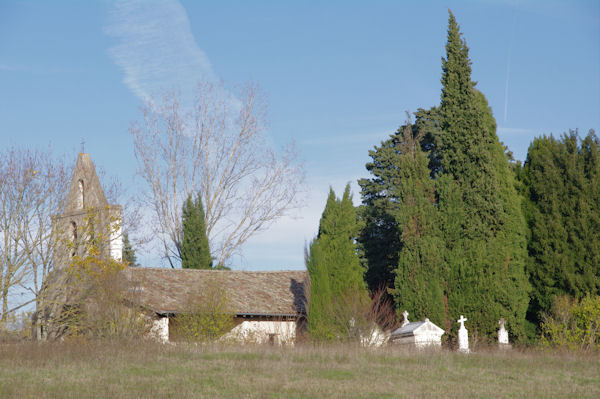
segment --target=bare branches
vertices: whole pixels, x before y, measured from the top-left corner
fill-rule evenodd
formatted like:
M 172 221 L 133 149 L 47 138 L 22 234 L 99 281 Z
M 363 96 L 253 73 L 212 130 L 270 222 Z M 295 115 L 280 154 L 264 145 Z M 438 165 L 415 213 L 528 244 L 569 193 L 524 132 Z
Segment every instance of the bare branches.
M 206 224 L 213 257 L 222 265 L 254 234 L 265 229 L 274 221 L 298 205 L 297 194 L 303 182 L 303 172 L 296 162 L 296 153 L 293 147 L 286 148 L 281 156 L 271 150 L 262 135 L 265 122 L 265 105 L 255 86 L 249 85 L 233 97 L 223 86 L 205 82 L 198 85 L 193 109 L 185 110 L 180 103 L 176 93 L 166 93 L 160 103 L 148 102 L 143 109 L 143 121 L 131 127 L 140 176 L 148 183 L 147 202 L 155 212 L 157 234 L 165 247 L 165 255 L 172 265 L 180 259 L 180 248 L 182 240 L 181 205 L 189 194 L 199 194 L 205 207 Z
M 6 319 L 8 312 L 8 298 L 11 291 L 18 287 L 22 288 L 30 292 L 37 298 L 41 290 L 43 282 L 51 269 L 53 248 L 51 233 L 51 215 L 61 210 L 69 180 L 68 168 L 64 161 L 52 159 L 50 152 L 45 152 L 10 148 L 0 153 L 0 300 L 2 304 L 2 320 Z

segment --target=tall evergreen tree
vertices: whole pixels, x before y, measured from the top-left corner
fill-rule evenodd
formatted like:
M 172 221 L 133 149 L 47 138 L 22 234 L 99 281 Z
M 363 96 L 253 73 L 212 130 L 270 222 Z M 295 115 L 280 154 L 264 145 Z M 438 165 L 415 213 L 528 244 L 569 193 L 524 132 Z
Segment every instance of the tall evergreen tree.
M 526 201 L 525 212 L 531 233 L 528 245 L 530 257 L 528 272 L 533 289 L 528 317 L 531 321 L 539 323 L 542 314 L 550 311 L 553 297 L 566 294 L 579 299 L 588 294 L 600 295 L 600 141 L 592 130 L 580 143 L 577 132 L 571 131 L 559 139 L 549 136 L 537 137 L 529 147 L 527 158 L 520 175 L 525 191 Z
M 401 247 L 399 226 L 396 217 L 399 201 L 397 197 L 395 188 L 401 177 L 401 173 L 398 168 L 399 147 L 400 137 L 395 134 L 368 153 L 373 160 L 366 164 L 366 168 L 374 176 L 369 179 L 361 179 L 357 182 L 361 187 L 361 193 L 363 205 L 360 209 L 360 215 L 364 225 L 360 233 L 359 240 L 363 263 L 366 270 L 365 279 L 372 293 L 381 288 L 393 288 L 395 273 L 398 263 L 398 257 Z
M 331 339 L 343 333 L 337 325 L 340 321 L 335 313 L 344 305 L 340 302 L 351 298 L 360 301 L 368 298 L 363 276 L 363 269 L 360 264 L 355 241 L 358 231 L 357 218 L 350 194 L 350 186 L 348 184 L 342 198 L 338 199 L 331 188 L 325 209 L 321 218 L 317 237 L 310 244 L 306 261 L 311 280 L 311 298 L 308 322 L 309 331 L 313 337 L 323 339 Z
M 183 205 L 182 214 L 183 236 L 181 250 L 182 268 L 207 269 L 212 268 L 212 259 L 210 253 L 209 243 L 206 230 L 205 218 L 202 201 L 198 195 L 194 201 L 190 194 Z
M 401 232 L 400 236 L 401 246 L 396 272 L 394 296 L 399 312 L 405 309 L 417 319 L 429 318 L 434 322 L 440 324 L 444 322 L 444 284 L 442 279 L 445 275 L 442 259 L 444 244 L 440 237 L 434 182 L 430 177 L 429 162 L 427 156 L 420 148 L 425 132 L 414 134 L 409 120 L 406 125 L 397 132 L 398 155 L 396 165 L 401 176 L 394 190 L 399 201 L 395 217 Z
M 439 109 L 440 133 L 436 138 L 436 151 L 439 155 L 441 176 L 437 183 L 443 234 L 446 242 L 445 261 L 449 271 L 447 288 L 448 306 L 448 317 L 452 318 L 460 314 L 467 314 L 472 328 L 482 334 L 492 334 L 500 317 L 507 319 L 513 334 L 522 336 L 527 301 L 528 284 L 524 272 L 526 256 L 525 224 L 520 207 L 520 199 L 515 190 L 514 179 L 502 146 L 497 137 L 495 120 L 483 94 L 476 90 L 471 78 L 471 62 L 468 55 L 468 48 L 454 17 L 450 11 L 446 53 L 446 58 L 442 60 L 442 86 L 441 103 Z
M 408 128 L 412 131 L 419 131 L 419 137 L 415 139 L 415 145 L 420 145 L 422 153 L 428 154 L 430 174 L 433 179 L 439 172 L 440 160 L 436 148 L 437 137 L 440 133 L 439 120 L 439 110 L 436 106 L 428 110 L 420 109 L 415 113 L 416 119 L 415 124 L 402 126 L 386 140 L 368 152 L 373 161 L 366 164 L 366 168 L 374 177 L 359 179 L 358 183 L 361 187 L 361 193 L 363 205 L 360 209 L 360 217 L 364 224 L 359 236 L 359 240 L 363 264 L 366 270 L 365 277 L 371 291 L 375 291 L 383 287 L 393 288 L 395 283 L 400 251 L 403 246 L 401 239 L 402 228 L 399 224 L 398 217 L 402 201 L 398 187 L 406 176 L 406 172 L 402 170 L 402 158 L 405 153 L 405 145 L 402 133 L 404 129 Z
M 131 244 L 127 232 L 124 232 L 123 235 L 122 261 L 129 266 L 136 267 L 140 265 L 137 262 L 137 258 L 135 254 L 135 250 Z

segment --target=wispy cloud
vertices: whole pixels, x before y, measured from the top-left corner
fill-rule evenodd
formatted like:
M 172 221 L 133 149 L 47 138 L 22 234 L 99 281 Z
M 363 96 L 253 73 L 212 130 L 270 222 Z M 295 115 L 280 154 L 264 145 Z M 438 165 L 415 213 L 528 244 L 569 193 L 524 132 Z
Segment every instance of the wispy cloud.
M 0 71 L 15 71 L 21 69 L 19 68 L 11 65 L 5 64 L 0 63 Z
M 184 96 L 189 95 L 184 90 L 194 87 L 199 80 L 206 79 L 213 80 L 214 76 L 210 62 L 206 54 L 200 49 L 193 36 L 186 11 L 177 0 L 148 1 L 136 0 L 118 0 L 112 7 L 109 14 L 109 20 L 103 31 L 117 40 L 117 44 L 108 50 L 113 60 L 124 72 L 124 82 L 135 95 L 144 100 L 164 89 L 181 89 Z

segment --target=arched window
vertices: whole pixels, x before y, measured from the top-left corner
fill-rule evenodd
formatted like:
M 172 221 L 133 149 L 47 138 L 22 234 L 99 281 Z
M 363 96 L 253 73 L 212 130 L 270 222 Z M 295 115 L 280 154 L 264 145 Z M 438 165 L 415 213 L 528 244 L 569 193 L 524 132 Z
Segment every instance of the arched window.
M 71 223 L 71 238 L 73 242 L 75 242 L 77 238 L 77 225 L 73 220 Z
M 78 183 L 79 189 L 78 206 L 79 208 L 83 208 L 84 206 L 84 181 L 81 179 L 79 179 Z
M 77 231 L 77 225 L 73 220 L 71 223 L 71 244 L 72 246 L 71 257 L 74 257 L 76 253 L 75 247 L 76 249 Z

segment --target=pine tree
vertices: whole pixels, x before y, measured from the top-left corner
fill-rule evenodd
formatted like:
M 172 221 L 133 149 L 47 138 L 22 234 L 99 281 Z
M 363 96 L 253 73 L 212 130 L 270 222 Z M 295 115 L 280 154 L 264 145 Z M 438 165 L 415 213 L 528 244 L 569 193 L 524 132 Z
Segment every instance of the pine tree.
M 592 130 L 580 143 L 577 132 L 571 131 L 559 139 L 549 136 L 537 137 L 529 147 L 527 158 L 520 174 L 526 197 L 525 212 L 531 231 L 528 247 L 530 256 L 528 272 L 533 289 L 528 317 L 532 322 L 539 323 L 543 314 L 551 310 L 553 296 L 568 295 L 580 299 L 587 294 L 600 295 L 600 199 L 600 142 Z
M 184 203 L 182 213 L 183 237 L 181 249 L 182 268 L 207 269 L 212 268 L 212 259 L 210 253 L 209 243 L 206 231 L 205 217 L 202 202 L 199 196 L 193 201 L 190 195 Z
M 122 261 L 129 266 L 135 267 L 139 266 L 135 253 L 135 249 L 131 245 L 127 232 L 124 232 L 123 235 Z
M 345 332 L 339 322 L 347 324 L 348 320 L 340 320 L 338 316 L 343 306 L 343 301 L 350 300 L 360 302 L 365 301 L 368 297 L 363 277 L 363 271 L 357 253 L 355 239 L 358 232 L 356 211 L 352 203 L 349 184 L 347 185 L 342 199 L 337 199 L 333 190 L 330 190 L 325 209 L 321 218 L 317 237 L 310 243 L 306 261 L 311 280 L 311 298 L 308 322 L 309 331 L 314 338 L 321 339 L 331 339 L 339 336 Z
M 435 145 L 440 161 L 441 176 L 437 180 L 439 207 L 446 248 L 444 261 L 449 272 L 446 292 L 448 300 L 447 318 L 453 318 L 460 314 L 467 314 L 471 328 L 483 335 L 493 334 L 499 317 L 507 318 L 512 333 L 522 337 L 527 300 L 528 286 L 524 271 L 526 257 L 525 224 L 520 207 L 520 199 L 515 190 L 514 179 L 502 146 L 496 134 L 496 125 L 491 111 L 483 94 L 476 90 L 471 78 L 471 62 L 468 56 L 468 48 L 454 17 L 450 11 L 446 55 L 442 61 L 442 86 L 441 103 L 439 108 L 440 130 Z
M 402 176 L 397 166 L 399 137 L 392 134 L 390 138 L 368 152 L 373 161 L 366 164 L 366 169 L 374 176 L 369 179 L 361 179 L 357 182 L 361 187 L 361 193 L 363 204 L 360 215 L 364 225 L 360 233 L 359 240 L 363 264 L 366 270 L 365 279 L 372 293 L 383 287 L 392 288 L 398 263 L 398 255 L 401 247 L 399 226 L 395 216 L 398 210 L 399 197 L 397 199 L 395 187 Z

